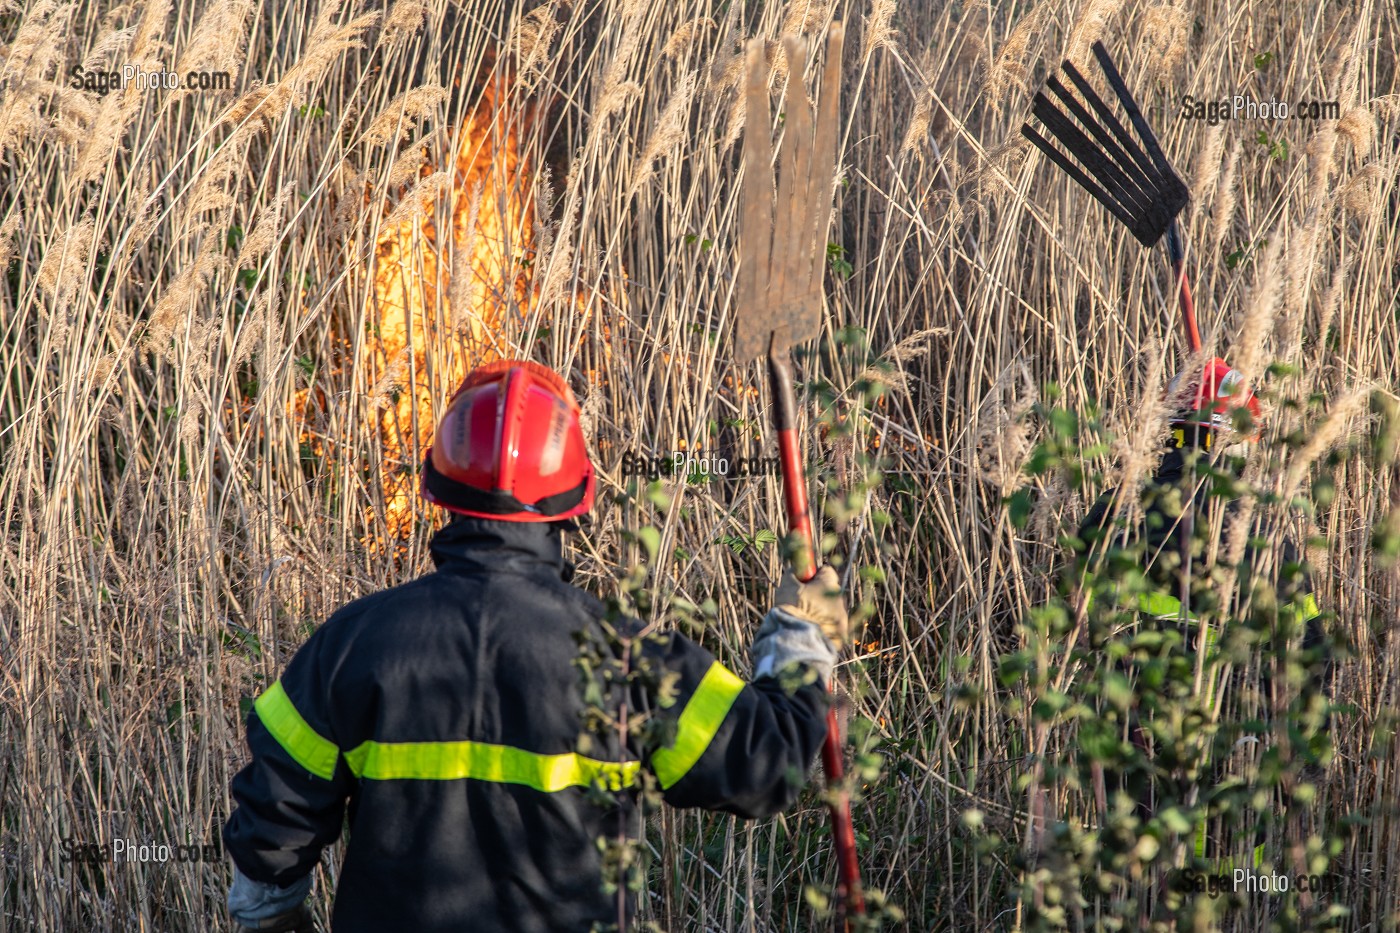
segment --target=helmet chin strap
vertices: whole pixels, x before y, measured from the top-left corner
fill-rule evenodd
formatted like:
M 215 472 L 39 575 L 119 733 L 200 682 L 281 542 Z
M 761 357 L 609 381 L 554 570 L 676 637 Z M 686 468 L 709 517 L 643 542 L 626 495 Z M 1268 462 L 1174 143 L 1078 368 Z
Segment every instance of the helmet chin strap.
M 534 503 L 524 503 L 509 492 L 502 490 L 486 491 L 477 489 L 444 476 L 434 468 L 430 454 L 424 458 L 422 478 L 423 489 L 431 495 L 431 501 L 445 508 L 474 516 L 507 520 L 517 519 L 522 514 L 540 515 L 542 521 L 568 511 L 584 499 L 592 470 L 576 487 L 541 499 Z

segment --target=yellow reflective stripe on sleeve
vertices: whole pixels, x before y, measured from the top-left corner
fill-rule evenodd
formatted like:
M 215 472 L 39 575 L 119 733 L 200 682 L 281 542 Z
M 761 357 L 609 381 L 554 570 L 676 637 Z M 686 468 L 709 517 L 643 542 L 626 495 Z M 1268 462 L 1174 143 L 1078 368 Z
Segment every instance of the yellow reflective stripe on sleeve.
M 671 746 L 657 750 L 652 757 L 652 769 L 663 789 L 668 789 L 679 781 L 694 765 L 709 746 L 736 699 L 746 685 L 743 680 L 716 661 L 711 666 L 679 716 L 675 741 Z
M 1163 592 L 1140 593 L 1139 600 L 1139 610 L 1156 618 L 1176 618 L 1180 616 L 1181 604 L 1177 598 Z M 1188 613 L 1187 618 L 1192 618 Z
M 1169 594 L 1160 592 L 1147 592 L 1138 594 L 1138 611 L 1157 618 L 1177 618 L 1180 614 L 1181 605 L 1179 600 Z M 1094 591 L 1089 591 L 1085 597 L 1085 606 L 1086 612 L 1092 607 L 1094 599 Z M 1192 618 L 1189 614 L 1186 618 Z
M 376 780 L 446 780 L 469 779 L 522 785 L 550 793 L 577 786 L 589 787 L 596 781 L 610 790 L 619 790 L 633 783 L 640 766 L 638 762 L 603 762 L 572 753 L 544 755 L 508 746 L 467 741 L 404 743 L 381 743 L 370 740 L 346 753 L 344 758 L 357 778 Z
M 1306 623 L 1319 616 L 1322 613 L 1313 593 L 1308 593 L 1298 601 L 1301 605 L 1302 621 Z
M 332 779 L 339 751 L 337 746 L 317 733 L 304 719 L 290 700 L 279 680 L 255 700 L 254 707 L 262 723 L 288 754 L 311 773 L 326 780 Z

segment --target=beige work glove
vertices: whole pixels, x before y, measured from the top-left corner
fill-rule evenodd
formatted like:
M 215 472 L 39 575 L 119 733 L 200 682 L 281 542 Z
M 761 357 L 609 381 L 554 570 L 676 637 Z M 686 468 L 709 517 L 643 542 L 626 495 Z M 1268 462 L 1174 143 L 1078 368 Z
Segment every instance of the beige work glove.
M 799 583 L 790 571 L 785 574 L 776 594 L 776 608 L 788 615 L 817 625 L 836 651 L 840 652 L 850 637 L 848 613 L 836 570 L 828 564 L 819 569 L 816 575 L 807 583 Z
M 829 566 L 821 568 L 809 583 L 799 583 L 791 573 L 786 575 L 777 592 L 775 607 L 768 613 L 759 629 L 751 651 L 755 677 L 776 676 L 784 669 L 796 664 L 806 664 L 816 671 L 823 684 L 828 683 L 840 649 L 848 637 L 848 616 L 835 570 Z

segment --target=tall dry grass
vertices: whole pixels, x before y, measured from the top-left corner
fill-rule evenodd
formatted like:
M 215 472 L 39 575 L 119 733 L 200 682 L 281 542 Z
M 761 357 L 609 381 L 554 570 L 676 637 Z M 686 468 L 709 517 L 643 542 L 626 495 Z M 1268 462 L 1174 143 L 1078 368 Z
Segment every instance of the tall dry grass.
M 489 354 L 527 354 L 569 373 L 583 400 L 602 481 L 597 514 L 577 548 L 584 583 L 604 591 L 637 550 L 622 534 L 643 519 L 616 501 L 622 452 L 763 444 L 760 372 L 727 363 L 735 255 L 741 39 L 846 22 L 844 168 L 834 232 L 854 270 L 830 280 L 827 330 L 856 324 L 901 371 L 894 393 L 871 415 L 894 479 L 871 502 L 894 522 L 851 521 L 837 547 L 886 571 L 860 674 L 847 683 L 881 738 L 886 773 L 856 810 L 867 879 L 905 907 L 911 929 L 1008 928 L 1014 872 L 977 861 L 959 818 L 975 807 L 1016 837 L 1027 827 L 1026 799 L 1016 784 L 1034 739 L 1028 718 L 1008 714 L 995 659 L 1015 644 L 1014 622 L 1052 586 L 1059 524 L 1084 513 L 1082 496 L 1048 489 L 1037 522 L 1017 533 L 1000 505 L 1026 447 L 1012 416 L 1046 380 L 1099 403 L 1130 438 L 1181 352 L 1161 256 L 1148 253 L 1019 139 L 1027 94 L 1060 59 L 1103 37 L 1160 127 L 1167 152 L 1197 184 L 1185 224 L 1207 350 L 1240 356 L 1254 377 L 1276 358 L 1301 367 L 1277 387 L 1337 399 L 1315 442 L 1272 468 L 1281 494 L 1306 482 L 1311 459 L 1366 425 L 1358 388 L 1397 386 L 1397 35 L 1394 5 L 1209 0 L 1187 7 L 1096 2 L 717 4 L 702 0 L 530 4 L 397 0 L 380 9 L 342 2 L 131 4 L 36 1 L 0 14 L 5 89 L 0 98 L 0 335 L 0 504 L 0 930 L 205 930 L 223 923 L 224 863 L 120 864 L 85 870 L 62 860 L 61 841 L 214 842 L 228 811 L 227 781 L 243 760 L 240 704 L 270 682 L 311 629 L 341 602 L 424 571 L 434 514 L 416 506 L 403 541 L 386 547 L 393 483 L 421 457 L 421 425 L 381 417 L 392 398 L 421 388 L 441 406 L 462 368 Z M 1394 929 L 1399 873 L 1396 643 L 1400 579 L 1375 562 L 1368 541 L 1398 493 L 1393 472 L 1356 459 L 1329 504 L 1304 523 L 1328 539 L 1316 558 L 1318 595 L 1357 650 L 1337 672 L 1336 695 L 1356 707 L 1335 729 L 1338 757 L 1315 808 L 1319 821 L 1365 816 L 1336 863 L 1355 893 L 1353 929 Z M 834 879 L 823 808 L 815 802 L 758 826 L 691 812 L 661 815 L 649 913 L 670 930 L 798 930 L 812 924 L 801 886 Z M 509 289 L 459 274 L 472 229 L 403 264 L 434 320 L 404 323 L 422 346 L 385 360 L 375 286 L 387 230 L 505 204 L 453 185 L 449 166 L 482 89 L 495 81 L 530 174 L 531 233 L 499 246 Z M 690 488 L 664 518 L 659 590 L 720 607 L 703 640 L 737 668 L 781 566 L 776 548 L 735 553 L 718 539 L 782 525 L 774 484 Z M 1339 122 L 1207 127 L 1175 117 L 1179 99 L 1237 93 L 1342 102 Z M 233 70 L 233 91 L 92 94 L 63 86 L 74 63 L 98 70 L 130 63 Z M 864 370 L 829 356 L 820 367 L 848 403 Z M 1047 802 L 1055 814 L 1080 819 L 1093 808 L 1069 790 Z M 1233 928 L 1266 929 L 1271 902 L 1258 900 Z M 1281 162 L 1253 137 L 1259 128 L 1289 144 Z M 1142 450 L 1123 450 L 1127 478 L 1140 479 Z M 811 457 L 840 457 L 812 430 Z M 1269 431 L 1291 430 L 1298 416 L 1280 412 Z

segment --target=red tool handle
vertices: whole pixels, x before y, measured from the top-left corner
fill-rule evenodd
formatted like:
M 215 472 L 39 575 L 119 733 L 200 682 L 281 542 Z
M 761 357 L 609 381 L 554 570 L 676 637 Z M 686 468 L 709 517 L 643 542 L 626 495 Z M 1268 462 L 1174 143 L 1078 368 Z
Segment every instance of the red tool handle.
M 1184 264 L 1184 250 L 1177 222 L 1173 220 L 1167 230 L 1167 247 L 1174 274 L 1179 286 L 1179 303 L 1188 343 L 1193 353 L 1200 353 L 1202 346 L 1196 317 L 1194 301 L 1191 291 L 1189 280 L 1186 276 Z
M 773 401 L 773 422 L 777 432 L 785 503 L 790 533 L 799 539 L 793 557 L 794 574 L 802 583 L 811 580 L 816 573 L 814 540 L 797 436 L 792 372 L 787 360 L 770 347 L 768 365 Z M 844 788 L 841 732 L 835 703 L 827 714 L 827 735 L 822 748 L 822 761 L 828 790 L 835 796 L 829 806 L 838 865 L 837 912 L 838 925 L 845 927 L 845 914 L 865 915 L 865 908 L 848 793 Z

